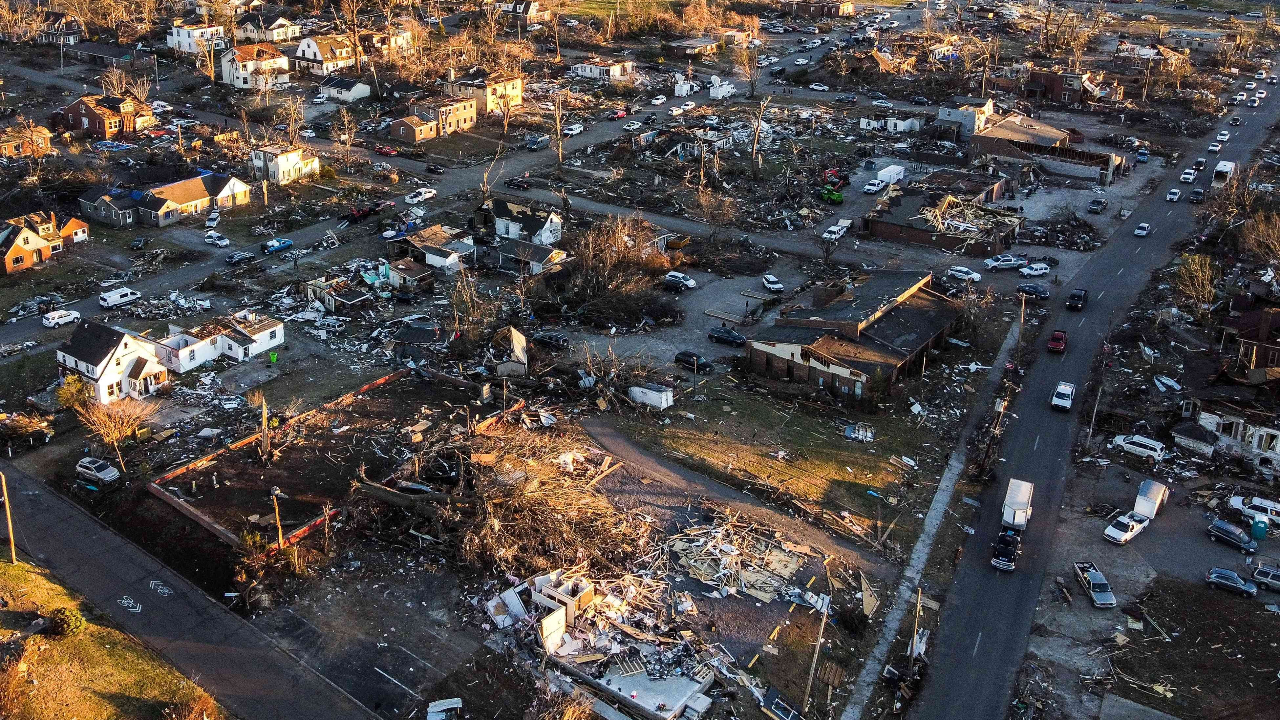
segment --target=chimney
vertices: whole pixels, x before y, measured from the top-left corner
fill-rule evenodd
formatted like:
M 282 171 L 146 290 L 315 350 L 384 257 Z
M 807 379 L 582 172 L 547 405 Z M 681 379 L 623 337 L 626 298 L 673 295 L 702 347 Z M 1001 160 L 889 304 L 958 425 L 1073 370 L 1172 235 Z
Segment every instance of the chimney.
M 455 70 L 452 66 L 447 69 L 447 82 L 454 82 L 456 78 Z

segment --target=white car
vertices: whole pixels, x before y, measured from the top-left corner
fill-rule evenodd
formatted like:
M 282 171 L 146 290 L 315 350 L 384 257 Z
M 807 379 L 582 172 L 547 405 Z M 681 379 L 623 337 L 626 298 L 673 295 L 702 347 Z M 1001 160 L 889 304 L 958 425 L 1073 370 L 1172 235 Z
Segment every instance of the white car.
M 785 287 L 779 279 L 772 275 L 766 275 L 762 277 L 762 282 L 765 289 L 771 292 L 779 293 L 784 291 Z
M 311 103 L 314 105 L 320 105 L 324 104 L 328 101 L 326 96 L 322 95 L 319 95 L 311 99 Z
M 228 247 L 230 244 L 230 240 L 220 233 L 211 230 L 206 233 L 204 238 L 204 242 L 220 248 L 223 247 Z
M 1143 222 L 1139 224 L 1134 231 L 1134 235 L 1140 237 L 1145 237 L 1149 235 L 1152 229 L 1151 224 Z
M 310 138 L 315 138 L 316 134 L 314 130 L 308 129 L 302 129 L 299 133 L 299 137 Z
M 111 483 L 119 479 L 121 473 L 106 461 L 90 457 L 84 457 L 76 465 L 76 475 L 90 481 L 102 483 Z
M 1051 408 L 1069 411 L 1071 409 L 1075 392 L 1075 385 L 1067 382 L 1059 382 L 1051 398 Z
M 688 111 L 693 109 L 696 107 L 696 103 L 693 101 L 687 101 L 681 104 L 681 110 Z
M 1159 463 L 1165 456 L 1165 447 L 1162 443 L 1140 435 L 1116 435 L 1110 446 L 1138 456 L 1152 459 Z
M 630 121 L 623 125 L 624 131 L 631 132 L 637 131 L 642 128 L 642 124 L 637 121 Z
M 1166 200 L 1170 202 L 1179 202 L 1181 195 L 1181 190 L 1174 188 L 1176 189 L 1170 189 L 1166 195 Z
M 575 136 L 583 132 L 583 125 L 579 124 L 573 124 L 564 128 L 564 135 L 570 137 Z
M 1260 70 L 1255 73 L 1254 78 L 1260 80 L 1264 79 L 1268 76 L 1264 70 Z
M 1220 130 L 1216 136 L 1216 140 L 1220 142 L 1227 142 L 1230 138 L 1230 132 L 1226 130 Z
M 1214 153 L 1219 153 L 1223 147 L 1221 143 L 1217 142 L 1209 143 L 1208 151 Z
M 808 86 L 810 90 L 820 92 L 827 92 L 830 90 L 829 86 L 819 83 L 814 83 Z
M 543 25 L 536 23 L 528 25 L 526 29 L 529 32 L 534 32 L 543 29 Z
M 1254 97 L 1260 99 L 1267 97 L 1267 91 L 1264 89 L 1260 89 L 1255 92 Z
M 1026 260 L 1009 254 L 1002 254 L 988 259 L 984 261 L 984 265 L 988 270 L 1011 269 L 1020 268 L 1024 267 L 1028 264 Z
M 1117 545 L 1124 545 L 1131 541 L 1135 536 L 1144 530 L 1149 522 L 1149 518 L 1132 511 L 1114 520 L 1104 531 L 1104 538 Z
M 657 106 L 663 104 L 667 101 L 667 97 L 664 95 L 658 95 L 651 100 L 651 105 Z
M 1280 527 L 1280 504 L 1260 497 L 1231 496 L 1229 500 L 1229 506 L 1254 522 L 1267 522 L 1271 528 Z
M 888 184 L 886 181 L 878 179 L 872 179 L 863 186 L 862 191 L 865 194 L 874 194 L 879 192 L 885 188 Z
M 809 60 L 806 58 L 798 58 L 793 62 L 797 66 L 805 66 L 809 64 Z
M 220 213 L 217 209 L 210 213 L 205 222 L 205 228 L 213 228 L 217 226 L 220 220 Z
M 1184 170 L 1180 176 L 1179 181 L 1182 183 L 1194 183 L 1197 177 L 1198 173 L 1196 170 L 1189 168 Z
M 697 285 L 695 280 L 687 275 L 676 271 L 670 271 L 665 277 L 666 280 L 678 282 L 688 289 L 695 289 Z
M 1035 277 L 1045 275 L 1049 273 L 1051 269 L 1046 263 L 1035 263 L 1019 269 L 1019 273 L 1024 277 Z
M 571 19 L 565 19 L 563 24 L 567 27 L 577 27 L 580 23 L 579 21 L 569 18 Z
M 405 202 L 409 204 L 416 204 L 428 199 L 436 197 L 437 193 L 436 189 L 423 187 L 416 190 L 410 193 L 405 196 Z
M 967 282 L 980 282 L 982 277 L 981 274 L 968 268 L 961 266 L 953 266 L 948 269 L 946 275 L 953 278 Z
M 1253 90 L 1257 87 L 1257 83 L 1253 81 L 1248 81 L 1244 86 L 1245 90 Z
M 684 111 L 681 107 L 673 107 L 669 109 L 669 114 L 673 117 L 682 115 Z
M 81 317 L 80 313 L 76 311 L 64 310 L 56 310 L 45 314 L 42 318 L 42 324 L 46 327 L 52 328 L 71 323 L 76 323 L 80 321 Z
M 892 110 L 894 108 L 893 104 L 889 101 L 885 100 L 875 100 L 870 104 L 874 107 L 880 109 Z

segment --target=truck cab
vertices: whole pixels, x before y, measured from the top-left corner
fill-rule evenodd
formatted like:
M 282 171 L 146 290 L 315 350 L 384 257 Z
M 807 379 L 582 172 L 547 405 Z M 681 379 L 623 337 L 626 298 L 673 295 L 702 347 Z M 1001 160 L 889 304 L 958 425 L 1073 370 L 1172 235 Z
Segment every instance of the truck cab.
M 1025 529 L 1031 515 L 1031 503 L 1034 487 L 1032 483 L 1015 479 L 1010 479 L 1003 505 L 1000 533 L 993 544 L 992 567 L 1002 571 L 1013 571 L 1016 567 L 1016 560 L 1021 551 L 1021 534 Z

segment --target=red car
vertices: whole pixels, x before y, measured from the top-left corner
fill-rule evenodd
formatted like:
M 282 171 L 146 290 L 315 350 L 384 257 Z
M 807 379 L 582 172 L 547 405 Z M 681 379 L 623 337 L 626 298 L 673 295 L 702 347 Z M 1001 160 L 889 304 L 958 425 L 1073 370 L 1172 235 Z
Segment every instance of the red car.
M 389 156 L 394 156 L 398 155 L 398 151 L 394 148 L 380 145 L 374 148 L 374 152 L 380 155 Z
M 1047 351 L 1059 353 L 1065 352 L 1067 344 L 1067 332 L 1060 330 L 1055 330 L 1051 335 L 1047 344 Z

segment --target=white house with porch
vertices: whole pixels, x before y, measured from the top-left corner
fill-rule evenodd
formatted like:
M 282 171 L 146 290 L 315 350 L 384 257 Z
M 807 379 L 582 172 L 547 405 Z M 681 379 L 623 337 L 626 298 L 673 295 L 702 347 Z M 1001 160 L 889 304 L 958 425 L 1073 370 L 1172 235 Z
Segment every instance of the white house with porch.
M 169 383 L 169 370 L 159 361 L 152 350 L 154 343 L 117 328 L 113 328 L 93 321 L 84 321 L 77 326 L 71 337 L 56 350 L 56 358 L 60 377 L 64 379 L 71 374 L 78 375 L 91 385 L 97 401 L 106 404 L 125 397 L 140 399 L 151 395 Z
M 153 351 L 159 362 L 174 372 L 183 373 L 222 356 L 238 361 L 247 360 L 283 343 L 285 338 L 283 321 L 249 310 L 244 310 L 226 317 L 214 319 L 194 328 L 187 329 L 170 324 L 168 336 L 160 340 L 145 340 L 153 345 Z

